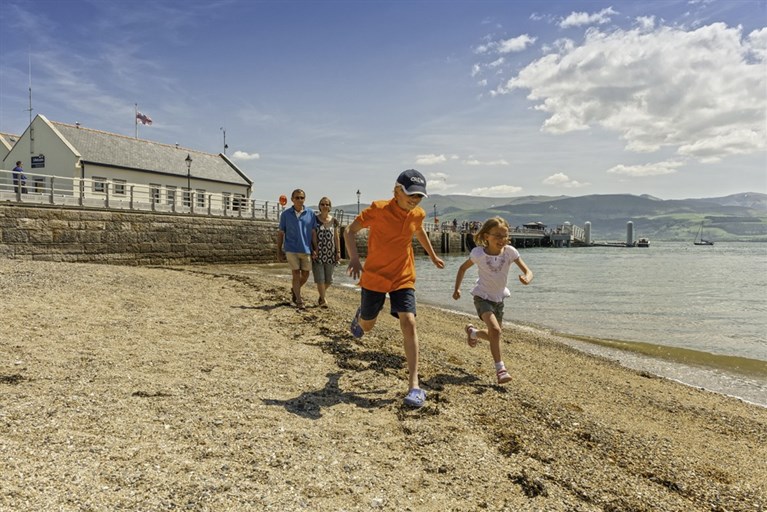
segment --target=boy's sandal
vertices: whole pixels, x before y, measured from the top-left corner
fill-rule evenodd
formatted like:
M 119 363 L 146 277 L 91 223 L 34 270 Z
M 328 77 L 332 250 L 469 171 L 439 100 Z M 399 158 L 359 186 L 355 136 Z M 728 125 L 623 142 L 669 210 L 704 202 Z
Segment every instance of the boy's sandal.
M 359 324 L 359 320 L 361 312 L 361 306 L 356 312 L 351 322 L 350 327 L 350 331 L 352 335 L 356 338 L 360 338 L 364 335 L 364 331 Z
M 470 333 L 470 329 L 472 329 L 475 327 L 471 324 L 467 324 L 465 328 L 465 330 L 467 337 L 467 344 L 472 348 L 476 346 L 478 342 L 478 338 L 474 337 L 472 337 Z
M 512 379 L 511 375 L 508 372 L 506 368 L 502 368 L 502 369 L 497 371 L 497 380 L 498 384 L 504 384 L 511 381 Z
M 404 399 L 404 404 L 411 407 L 419 408 L 425 405 L 426 398 L 426 394 L 424 390 L 417 388 L 412 388 L 408 393 Z

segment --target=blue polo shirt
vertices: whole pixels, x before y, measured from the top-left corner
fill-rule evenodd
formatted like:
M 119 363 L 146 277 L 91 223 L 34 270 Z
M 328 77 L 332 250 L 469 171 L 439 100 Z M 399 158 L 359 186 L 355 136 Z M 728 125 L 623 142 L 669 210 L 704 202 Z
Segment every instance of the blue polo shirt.
M 284 252 L 311 254 L 312 248 L 312 232 L 316 226 L 316 216 L 312 209 L 305 207 L 297 217 L 294 207 L 291 206 L 280 215 L 279 228 L 284 234 Z

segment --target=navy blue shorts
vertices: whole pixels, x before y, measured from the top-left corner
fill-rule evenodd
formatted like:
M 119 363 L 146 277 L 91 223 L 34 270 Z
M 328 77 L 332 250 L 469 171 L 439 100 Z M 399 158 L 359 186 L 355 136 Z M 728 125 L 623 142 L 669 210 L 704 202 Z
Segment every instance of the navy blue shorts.
M 411 288 L 397 290 L 389 293 L 390 305 L 390 314 L 396 318 L 399 318 L 399 313 L 411 313 L 416 314 L 416 305 L 415 290 Z M 365 320 L 370 320 L 375 319 L 383 308 L 386 296 L 386 292 L 377 292 L 361 288 L 361 312 L 360 317 Z

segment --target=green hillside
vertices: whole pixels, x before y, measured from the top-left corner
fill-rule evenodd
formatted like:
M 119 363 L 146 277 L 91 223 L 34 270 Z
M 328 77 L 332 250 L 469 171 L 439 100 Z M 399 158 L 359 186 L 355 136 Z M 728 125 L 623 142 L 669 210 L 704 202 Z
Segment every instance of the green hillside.
M 587 221 L 592 224 L 592 239 L 599 241 L 621 240 L 625 239 L 627 221 L 633 221 L 636 236 L 644 236 L 656 240 L 693 240 L 703 221 L 707 237 L 719 241 L 767 241 L 767 194 L 747 193 L 717 198 L 674 200 L 662 200 L 657 198 L 624 194 L 616 195 L 593 195 L 577 197 L 550 197 L 534 196 L 522 198 L 468 198 L 461 196 L 429 196 L 424 207 L 433 216 L 433 204 L 437 204 L 437 214 L 441 221 L 483 220 L 495 214 L 506 218 L 513 227 L 532 222 L 541 222 L 550 227 L 555 227 L 566 222 L 583 227 Z
M 592 224 L 592 239 L 596 241 L 625 240 L 627 221 L 633 221 L 635 237 L 645 236 L 653 240 L 694 240 L 702 221 L 706 237 L 718 241 L 767 241 L 767 194 L 749 192 L 721 197 L 677 200 L 665 200 L 646 195 L 616 194 L 612 195 L 564 196 L 526 196 L 511 198 L 494 198 L 460 195 L 430 195 L 422 204 L 429 218 L 433 218 L 435 205 L 440 222 L 482 221 L 492 216 L 502 216 L 514 227 L 533 222 L 541 222 L 551 229 L 567 222 L 583 227 L 587 221 Z M 356 204 L 340 207 L 348 212 L 356 212 Z

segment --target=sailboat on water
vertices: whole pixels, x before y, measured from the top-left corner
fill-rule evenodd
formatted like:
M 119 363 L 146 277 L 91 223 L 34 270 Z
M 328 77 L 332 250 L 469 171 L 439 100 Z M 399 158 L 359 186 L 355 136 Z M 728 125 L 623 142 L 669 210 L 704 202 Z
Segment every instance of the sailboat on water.
M 694 245 L 700 245 L 713 246 L 714 242 L 713 241 L 702 238 L 702 233 L 703 223 L 702 221 L 698 233 L 694 241 Z

